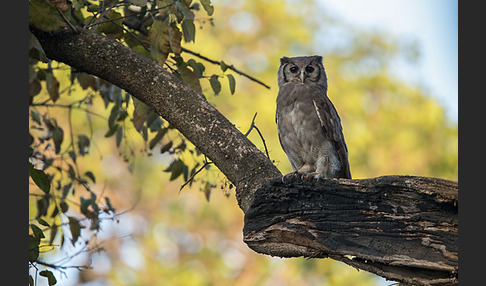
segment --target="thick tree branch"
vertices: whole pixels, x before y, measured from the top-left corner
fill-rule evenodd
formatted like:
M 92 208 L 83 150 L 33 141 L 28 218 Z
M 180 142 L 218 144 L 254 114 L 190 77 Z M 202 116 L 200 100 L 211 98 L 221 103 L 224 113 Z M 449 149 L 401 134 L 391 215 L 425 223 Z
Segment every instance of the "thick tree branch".
M 348 179 L 313 181 L 301 181 L 299 176 L 285 184 L 279 179 L 272 181 L 258 190 L 250 207 L 245 213 L 244 239 L 250 248 L 260 253 L 283 257 L 295 257 L 300 256 L 321 258 L 328 257 L 342 261 L 352 266 L 372 272 L 389 279 L 420 285 L 457 285 L 458 257 L 458 187 L 457 182 L 434 178 L 407 176 L 385 176 L 376 178 L 355 180 Z
M 48 58 L 65 63 L 81 71 L 89 73 L 111 82 L 129 93 L 149 106 L 183 134 L 188 139 L 217 166 L 236 187 L 238 202 L 244 212 L 247 208 L 253 196 L 253 192 L 262 184 L 273 178 L 280 176 L 280 172 L 263 153 L 217 110 L 212 106 L 199 94 L 154 62 L 137 54 L 124 45 L 106 37 L 81 29 L 75 34 L 65 28 L 62 32 L 50 33 L 44 32 L 31 27 L 31 31 L 39 40 Z

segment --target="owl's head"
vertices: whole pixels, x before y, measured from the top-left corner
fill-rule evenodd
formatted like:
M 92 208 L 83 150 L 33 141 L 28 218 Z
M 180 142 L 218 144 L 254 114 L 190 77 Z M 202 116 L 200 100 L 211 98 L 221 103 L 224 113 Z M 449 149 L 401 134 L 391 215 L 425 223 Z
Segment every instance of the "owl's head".
M 278 72 L 278 84 L 280 88 L 285 84 L 291 82 L 307 83 L 312 82 L 318 83 L 327 89 L 327 79 L 324 67 L 322 61 L 322 56 L 315 55 L 313 56 L 287 57 L 282 57 L 280 60 L 280 66 Z

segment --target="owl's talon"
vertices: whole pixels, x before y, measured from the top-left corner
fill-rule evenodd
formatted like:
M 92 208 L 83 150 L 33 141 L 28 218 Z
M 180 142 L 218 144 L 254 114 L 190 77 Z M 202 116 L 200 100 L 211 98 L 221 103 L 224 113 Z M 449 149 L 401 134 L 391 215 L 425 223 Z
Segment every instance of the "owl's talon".
M 296 173 L 297 175 L 297 171 L 293 171 L 295 172 L 288 173 L 282 176 L 281 181 L 282 179 L 282 183 L 286 184 L 285 180 L 287 177 L 291 177 L 295 176 Z
M 315 176 L 313 177 L 317 180 L 315 181 L 318 182 L 325 177 L 324 176 L 323 174 L 318 174 Z

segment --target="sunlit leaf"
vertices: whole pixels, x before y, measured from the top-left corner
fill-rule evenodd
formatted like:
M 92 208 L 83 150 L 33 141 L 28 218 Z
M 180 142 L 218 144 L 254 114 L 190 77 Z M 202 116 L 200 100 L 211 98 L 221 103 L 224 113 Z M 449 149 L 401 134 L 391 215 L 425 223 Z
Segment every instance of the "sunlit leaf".
M 195 42 L 195 34 L 196 32 L 194 22 L 191 20 L 184 20 L 181 25 L 184 38 L 184 41 L 187 43 L 193 41 L 191 42 Z
M 181 51 L 181 46 L 182 34 L 178 27 L 174 24 L 170 24 L 168 28 L 169 38 L 169 43 L 172 51 L 177 57 L 180 55 Z
M 212 15 L 214 11 L 214 7 L 211 5 L 211 1 L 209 0 L 200 0 L 201 3 L 203 7 L 207 13 L 208 16 L 210 16 Z
M 159 63 L 163 64 L 167 58 L 167 57 L 171 50 L 171 46 L 170 44 L 168 27 L 167 23 L 160 20 L 155 20 L 151 27 L 149 34 L 150 41 L 151 47 L 151 57 Z

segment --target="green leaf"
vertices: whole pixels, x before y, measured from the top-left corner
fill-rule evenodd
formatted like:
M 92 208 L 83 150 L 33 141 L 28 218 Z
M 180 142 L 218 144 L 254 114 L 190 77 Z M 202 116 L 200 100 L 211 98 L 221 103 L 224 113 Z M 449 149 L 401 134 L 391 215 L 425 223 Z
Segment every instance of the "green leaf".
M 194 59 L 190 59 L 187 61 L 187 65 L 191 67 L 192 67 L 194 73 L 198 78 L 202 78 L 203 74 L 203 73 L 205 70 L 205 66 L 201 63 L 196 62 Z
M 61 143 L 63 142 L 64 134 L 63 130 L 61 128 L 56 126 L 52 131 L 52 137 L 54 142 L 55 148 L 55 153 L 58 155 L 61 149 Z
M 113 21 L 109 21 L 103 22 L 98 25 L 96 29 L 99 33 L 103 33 L 108 36 L 112 36 L 117 38 L 121 38 L 123 35 L 123 28 L 122 24 L 123 20 L 121 17 L 122 15 L 118 12 L 114 10 L 109 10 L 109 12 L 105 14 L 105 17 L 109 19 L 113 19 Z
M 133 97 L 134 103 L 133 119 L 132 119 L 135 129 L 139 132 L 142 130 L 143 124 L 145 121 L 147 112 L 151 109 L 146 105 L 146 104 L 139 100 Z
M 90 87 L 94 90 L 97 91 L 98 89 L 98 85 L 95 77 L 92 75 L 85 73 L 78 73 L 76 77 L 78 82 L 82 88 L 84 90 Z
M 56 236 L 58 231 L 58 227 L 54 227 L 52 228 L 51 228 L 50 232 L 49 245 L 53 245 L 52 244 Z
M 178 10 L 183 14 L 184 18 L 184 20 L 194 20 L 195 16 L 193 12 L 190 10 L 185 1 L 176 1 L 175 4 Z
M 214 11 L 214 7 L 211 5 L 211 1 L 209 0 L 200 0 L 200 2 L 207 13 L 208 16 L 210 16 L 212 15 Z
M 185 42 L 187 43 L 193 41 L 191 42 L 195 42 L 195 32 L 196 34 L 195 26 L 193 22 L 193 20 L 184 20 L 181 25 Z
M 185 165 L 182 160 L 178 159 L 171 164 L 172 166 L 172 172 L 169 180 L 172 181 L 182 174 Z
M 39 255 L 39 243 L 40 241 L 35 237 L 31 235 L 29 235 L 29 261 L 36 261 Z
M 86 176 L 91 179 L 93 183 L 96 183 L 96 180 L 94 175 L 91 171 L 87 171 L 86 173 L 85 171 L 85 176 Z
M 152 58 L 161 64 L 163 64 L 167 58 L 167 57 L 171 50 L 170 42 L 169 37 L 168 25 L 160 20 L 155 20 L 151 27 L 149 36 L 150 36 L 151 51 L 150 53 Z
M 164 153 L 170 150 L 170 147 L 171 149 L 173 145 L 173 141 L 169 141 L 168 143 L 161 147 L 160 152 L 160 153 Z
M 110 114 L 108 121 L 108 126 L 110 129 L 114 127 L 113 126 L 115 122 L 116 118 L 117 118 L 121 108 L 121 103 L 116 101 L 112 108 Z
M 220 84 L 218 75 L 213 74 L 210 78 L 210 84 L 215 94 L 218 95 L 221 90 L 221 82 Z
M 69 225 L 72 236 L 72 241 L 73 247 L 80 236 L 81 227 L 78 220 L 75 218 L 71 216 L 68 216 L 69 221 Z
M 49 1 L 41 0 L 29 0 L 29 25 L 32 25 L 43 31 L 51 31 L 58 30 L 62 27 L 66 25 L 64 21 L 56 9 Z
M 44 226 L 50 227 L 49 223 L 47 223 L 44 219 L 40 218 L 38 218 L 36 219 L 38 223 Z
M 42 270 L 44 271 L 40 271 L 39 274 L 40 275 L 45 277 L 49 279 L 48 280 L 49 285 L 55 285 L 57 282 L 56 278 L 55 278 L 53 273 L 51 271 L 47 270 Z
M 147 2 L 147 0 L 129 0 L 130 3 L 136 6 L 137 6 L 141 7 L 146 6 Z
M 118 124 L 114 124 L 113 127 L 112 127 L 105 133 L 104 137 L 109 137 L 115 134 L 116 131 L 118 130 L 119 126 Z
M 117 148 L 119 148 L 121 144 L 123 137 L 123 128 L 119 128 L 116 132 L 116 144 Z
M 178 58 L 181 52 L 181 46 L 182 34 L 178 27 L 177 27 L 175 23 L 169 25 L 168 29 L 169 37 L 169 43 L 172 51 L 176 56 Z
M 34 168 L 34 167 L 30 162 L 29 164 L 29 174 L 32 179 L 37 186 L 45 193 L 49 193 L 51 186 L 50 181 L 48 177 L 42 170 L 38 170 Z
M 178 63 L 177 67 L 183 81 L 193 89 L 199 93 L 200 94 L 202 94 L 202 89 L 200 83 L 199 77 L 192 71 L 188 68 L 186 63 L 183 62 L 179 64 Z
M 226 71 L 228 67 L 224 61 L 221 61 L 220 64 L 221 69 L 224 73 Z
M 78 135 L 78 140 L 77 145 L 78 143 L 79 154 L 83 156 L 83 155 L 88 154 L 90 145 L 90 141 L 89 137 L 83 134 L 79 134 L 81 135 Z
M 149 149 L 153 149 L 153 148 L 163 137 L 167 132 L 169 130 L 166 128 L 159 130 L 155 136 L 151 141 L 150 139 L 149 145 Z
M 34 121 L 40 125 L 41 123 L 41 118 L 39 113 L 33 110 L 31 110 L 31 116 Z
M 33 224 L 30 224 L 30 226 L 33 232 L 35 238 L 39 241 L 43 238 L 45 238 L 43 231 L 37 226 Z
M 229 84 L 231 94 L 233 95 L 235 92 L 235 79 L 233 75 L 229 74 L 225 75 L 227 76 Z
M 51 100 L 54 102 L 59 98 L 59 90 L 60 84 L 59 82 L 53 74 L 52 72 L 48 72 L 47 74 L 46 72 L 46 84 L 47 90 Z
M 49 60 L 46 56 L 44 51 L 37 38 L 30 32 L 29 33 L 29 57 L 39 60 L 45 63 L 49 63 Z

